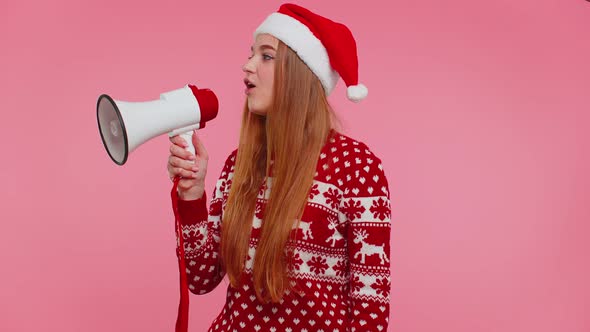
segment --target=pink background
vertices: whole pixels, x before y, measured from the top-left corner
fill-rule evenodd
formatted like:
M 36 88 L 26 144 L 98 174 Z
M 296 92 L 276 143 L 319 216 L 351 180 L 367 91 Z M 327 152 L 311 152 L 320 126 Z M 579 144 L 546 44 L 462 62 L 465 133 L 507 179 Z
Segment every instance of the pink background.
M 357 105 L 346 100 L 342 81 L 330 98 L 349 135 L 368 144 L 383 161 L 392 197 L 392 302 L 390 331 L 418 332 L 427 331 L 556 331 L 581 332 L 590 330 L 589 204 L 590 134 L 590 3 L 583 0 L 493 0 L 360 1 L 342 7 L 343 1 L 299 1 L 299 3 L 349 26 L 358 40 L 361 80 L 369 87 L 369 98 Z M 178 302 L 178 276 L 172 214 L 166 169 L 169 141 L 164 134 L 137 148 L 123 168 L 115 165 L 105 152 L 97 129 L 95 107 L 97 97 L 105 92 L 121 100 L 140 101 L 157 99 L 160 93 L 192 83 L 215 90 L 221 102 L 220 115 L 200 133 L 211 156 L 207 189 L 210 193 L 226 156 L 236 146 L 241 111 L 244 99 L 241 66 L 248 57 L 253 29 L 279 6 L 279 2 L 179 1 L 155 4 L 148 1 L 3 1 L 0 5 L 0 89 L 2 96 L 2 144 L 0 253 L 2 260 L 0 303 L 0 331 L 172 331 Z M 225 300 L 226 280 L 212 294 L 191 297 L 191 331 L 204 331 Z

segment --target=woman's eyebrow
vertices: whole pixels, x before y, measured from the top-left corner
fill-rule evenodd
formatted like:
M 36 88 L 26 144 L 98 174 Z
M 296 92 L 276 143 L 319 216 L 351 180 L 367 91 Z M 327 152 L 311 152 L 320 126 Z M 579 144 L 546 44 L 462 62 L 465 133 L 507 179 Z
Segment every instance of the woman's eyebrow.
M 259 46 L 259 49 L 263 50 L 266 49 L 270 49 L 276 51 L 276 50 L 273 46 L 266 44 L 264 44 Z M 251 50 L 253 53 L 254 49 L 253 46 L 251 46 Z

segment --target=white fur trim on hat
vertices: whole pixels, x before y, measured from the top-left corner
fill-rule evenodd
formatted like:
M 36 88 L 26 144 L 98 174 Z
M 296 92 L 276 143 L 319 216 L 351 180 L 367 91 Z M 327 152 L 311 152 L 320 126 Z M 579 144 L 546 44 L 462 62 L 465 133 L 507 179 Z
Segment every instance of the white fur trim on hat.
M 364 85 L 360 83 L 356 85 L 352 85 L 347 88 L 347 96 L 349 100 L 356 102 L 360 101 L 367 97 L 368 93 L 368 88 Z
M 307 26 L 295 19 L 287 15 L 279 13 L 271 13 L 254 32 L 254 39 L 259 34 L 267 33 L 272 35 L 280 40 L 296 52 L 301 59 L 319 79 L 322 84 L 327 95 L 329 95 L 335 87 L 340 76 L 331 66 L 327 51 L 321 42 L 311 31 Z

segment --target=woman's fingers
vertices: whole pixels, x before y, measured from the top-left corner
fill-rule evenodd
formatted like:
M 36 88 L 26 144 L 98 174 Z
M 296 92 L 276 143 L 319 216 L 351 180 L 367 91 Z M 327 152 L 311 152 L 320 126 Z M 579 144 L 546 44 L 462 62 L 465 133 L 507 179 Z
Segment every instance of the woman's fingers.
M 195 129 L 192 136 L 193 146 L 195 147 L 195 151 L 198 156 L 206 160 L 208 160 L 208 154 L 203 143 L 198 136 L 196 131 Z
M 184 178 L 189 178 L 193 179 L 197 176 L 196 172 L 189 171 L 182 168 L 177 167 L 173 167 L 171 173 L 173 176 L 173 177 L 178 175 Z
M 192 163 L 183 159 L 179 158 L 175 156 L 170 156 L 169 159 L 169 164 L 173 166 L 173 167 L 182 168 L 188 171 L 192 171 L 195 172 L 199 170 L 198 166 L 194 163 Z
M 203 144 L 198 138 L 195 131 L 192 136 L 192 142 L 195 147 L 196 155 L 186 149 L 187 145 L 185 139 L 178 135 L 169 138 L 172 143 L 170 147 L 170 154 L 167 165 L 169 176 L 172 181 L 177 175 L 180 179 L 178 186 L 180 190 L 189 190 L 197 185 L 198 177 L 203 177 L 206 171 L 207 162 L 208 158 L 208 154 Z M 196 162 L 198 155 L 199 163 Z
M 175 144 L 181 147 L 185 147 L 187 146 L 187 142 L 179 135 L 174 135 L 176 136 L 170 137 L 170 141 Z
M 170 153 L 175 156 L 186 160 L 194 160 L 196 159 L 194 155 L 192 153 L 185 149 L 175 144 L 174 144 L 170 146 Z

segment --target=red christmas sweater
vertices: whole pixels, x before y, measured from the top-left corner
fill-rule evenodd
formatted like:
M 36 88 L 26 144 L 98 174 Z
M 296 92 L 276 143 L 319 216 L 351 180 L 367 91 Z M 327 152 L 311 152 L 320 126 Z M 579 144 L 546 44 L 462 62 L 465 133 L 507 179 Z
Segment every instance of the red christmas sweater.
M 210 326 L 209 331 L 322 331 L 326 332 L 363 331 L 387 331 L 390 303 L 390 199 L 387 180 L 380 159 L 363 143 L 337 132 L 333 131 L 322 149 L 309 197 L 297 233 L 293 261 L 289 268 L 292 285 L 297 282 L 298 292 L 287 291 L 279 303 L 262 303 L 257 300 L 252 282 L 252 267 L 259 238 L 265 204 L 272 189 L 272 177 L 267 178 L 261 186 L 257 201 L 242 287 L 235 288 L 228 284 L 225 305 Z M 189 288 L 192 293 L 200 295 L 208 293 L 218 286 L 226 274 L 220 264 L 220 224 L 231 184 L 237 150 L 234 150 L 227 159 L 215 187 L 208 210 L 206 204 L 207 196 L 191 201 L 179 200 L 178 210 L 183 236 Z M 180 252 L 177 238 L 177 257 Z

